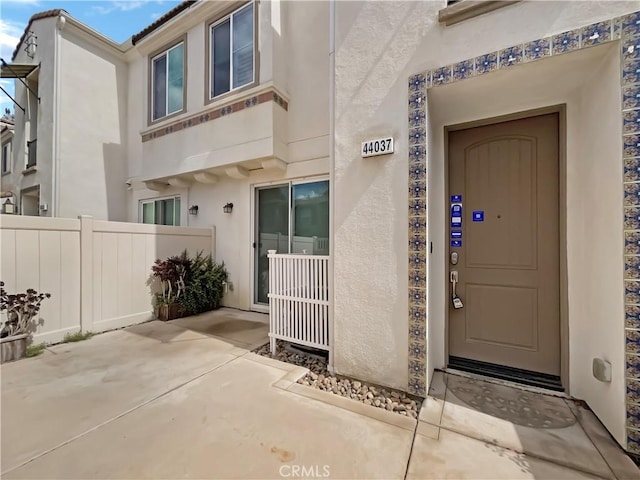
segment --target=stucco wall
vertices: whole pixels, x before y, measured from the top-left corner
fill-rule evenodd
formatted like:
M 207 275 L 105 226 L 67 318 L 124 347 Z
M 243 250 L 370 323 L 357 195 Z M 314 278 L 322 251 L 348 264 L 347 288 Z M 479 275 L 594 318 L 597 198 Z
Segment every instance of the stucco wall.
M 40 100 L 38 111 L 37 130 L 37 165 L 35 173 L 23 175 L 27 160 L 27 153 L 26 142 L 31 140 L 29 133 L 23 126 L 28 118 L 20 108 L 15 107 L 15 122 L 16 126 L 13 147 L 13 170 L 11 174 L 2 177 L 1 182 L 2 190 L 13 191 L 18 197 L 18 205 L 20 205 L 20 190 L 40 185 L 40 204 L 48 204 L 48 212 L 39 212 L 43 216 L 53 216 L 54 203 L 52 186 L 53 134 L 52 125 L 55 100 L 55 39 L 57 18 L 45 18 L 33 23 L 31 30 L 38 38 L 38 45 L 34 58 L 29 58 L 22 47 L 15 58 L 15 63 L 28 63 L 40 66 L 38 70 L 32 74 L 31 78 L 38 77 L 39 81 L 38 93 Z M 15 81 L 15 97 L 17 102 L 29 112 L 30 101 L 34 105 L 38 102 L 33 95 L 28 94 L 27 90 L 21 82 Z
M 407 80 L 409 75 L 633 11 L 638 7 L 636 2 L 522 2 L 449 27 L 440 26 L 436 12 L 445 6 L 443 2 L 336 2 L 336 59 L 335 236 L 335 366 L 338 372 L 405 389 L 407 380 L 407 114 Z M 443 174 L 441 145 L 438 151 L 430 135 L 442 129 L 428 113 L 429 176 L 428 241 L 434 241 L 434 254 L 430 256 L 429 297 L 429 370 L 444 366 L 444 226 L 444 200 L 433 179 Z M 580 100 L 582 93 L 565 91 L 564 98 L 553 85 L 544 95 L 531 96 L 530 91 L 515 84 L 510 98 L 499 96 L 491 109 L 472 115 L 474 97 L 465 98 L 455 117 L 449 116 L 447 121 L 459 122 L 541 106 Z M 396 154 L 365 160 L 358 155 L 362 140 L 391 135 L 396 138 Z M 607 250 L 606 257 L 613 260 L 607 275 L 620 266 L 619 247 Z M 606 295 L 620 304 L 622 297 L 619 276 Z M 585 377 L 589 355 L 597 353 L 585 351 L 577 361 Z M 620 422 L 616 417 L 609 426 L 621 442 Z M 624 392 L 614 385 L 613 401 L 619 403 Z M 579 297 L 592 294 L 591 286 L 581 285 Z M 610 351 L 619 352 L 619 341 L 607 345 Z M 610 317 L 622 320 L 619 305 Z M 619 200 L 621 188 L 618 184 L 613 198 Z M 432 321 L 440 323 L 441 329 L 432 330 Z M 571 88 L 583 84 L 586 76 Z M 580 195 L 592 192 L 581 188 Z M 573 114 L 568 108 L 569 124 Z M 590 398 L 598 393 L 590 389 Z M 431 97 L 426 108 L 432 109 Z M 622 235 L 620 227 L 614 234 Z
M 227 264 L 233 288 L 224 296 L 225 305 L 243 309 L 252 309 L 253 291 L 253 194 L 255 186 L 305 178 L 328 178 L 328 134 L 329 130 L 328 95 L 329 88 L 328 53 L 328 2 L 299 2 L 261 1 L 258 6 L 259 18 L 259 75 L 260 85 L 205 105 L 204 100 L 205 68 L 205 21 L 216 17 L 212 6 L 206 6 L 208 14 L 192 12 L 193 20 L 184 19 L 168 32 L 158 32 L 127 54 L 130 67 L 129 76 L 128 176 L 132 179 L 128 211 L 129 221 L 139 221 L 139 202 L 143 200 L 171 195 L 181 195 L 181 225 L 200 226 L 216 226 L 216 259 Z M 288 100 L 288 111 L 274 102 L 266 102 L 196 126 L 143 142 L 140 134 L 156 128 L 147 126 L 148 53 L 184 32 L 187 28 L 187 56 L 188 68 L 186 117 L 262 92 L 273 86 Z M 190 173 L 204 169 L 218 176 L 216 184 L 191 183 L 187 188 L 169 187 L 158 192 L 143 188 L 138 181 L 179 175 L 192 180 Z M 285 171 L 262 169 L 259 159 L 278 157 L 290 163 Z M 239 161 L 250 171 L 248 177 L 241 180 L 228 177 L 224 168 Z M 223 214 L 222 206 L 230 201 L 235 205 L 231 214 Z M 188 215 L 187 210 L 190 205 L 199 205 L 198 216 Z
M 126 176 L 127 68 L 122 56 L 99 47 L 72 25 L 67 25 L 61 31 L 59 59 L 60 85 L 58 91 L 59 113 L 59 169 L 57 177 L 59 182 L 59 210 L 57 216 L 72 217 L 83 214 L 90 215 L 103 220 L 123 220 L 127 219 L 126 200 Z

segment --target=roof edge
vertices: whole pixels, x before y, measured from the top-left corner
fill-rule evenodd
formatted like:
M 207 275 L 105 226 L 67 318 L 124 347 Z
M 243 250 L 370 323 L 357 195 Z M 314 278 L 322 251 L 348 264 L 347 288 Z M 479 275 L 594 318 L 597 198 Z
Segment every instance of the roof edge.
M 131 38 L 132 45 L 134 45 L 158 29 L 181 13 L 200 1 L 201 0 L 185 0 L 159 18 L 139 32 L 133 35 Z
M 63 9 L 54 9 L 36 13 L 31 16 L 12 54 L 11 61 L 14 61 L 19 51 L 19 49 L 26 37 L 28 32 L 34 21 L 46 18 L 54 17 L 58 17 L 62 13 L 69 15 L 67 11 Z

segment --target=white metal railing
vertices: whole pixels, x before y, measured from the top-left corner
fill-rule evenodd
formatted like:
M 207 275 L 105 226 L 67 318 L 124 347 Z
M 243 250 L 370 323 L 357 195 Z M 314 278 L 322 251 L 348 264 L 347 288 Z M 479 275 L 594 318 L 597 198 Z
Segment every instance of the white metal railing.
M 270 328 L 269 332 L 271 353 L 276 354 L 276 339 L 279 339 L 324 350 L 330 350 L 329 309 L 329 255 L 319 255 L 277 254 L 271 249 L 268 253 L 269 265 L 269 312 Z

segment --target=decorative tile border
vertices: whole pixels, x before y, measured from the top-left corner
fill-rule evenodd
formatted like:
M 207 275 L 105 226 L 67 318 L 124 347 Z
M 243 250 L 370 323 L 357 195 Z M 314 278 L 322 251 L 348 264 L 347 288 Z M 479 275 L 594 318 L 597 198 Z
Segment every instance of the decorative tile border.
M 273 101 L 287 112 L 289 103 L 281 97 L 278 93 L 271 89 L 263 93 L 250 97 L 219 107 L 205 111 L 191 117 L 177 121 L 142 135 L 142 143 L 189 128 L 217 119 L 224 116 L 268 102 Z
M 640 455 L 640 11 L 528 42 L 414 75 L 409 78 L 409 219 L 408 233 L 409 243 L 409 282 L 409 311 L 408 392 L 418 395 L 426 396 L 427 285 L 429 280 L 426 276 L 427 240 L 426 191 L 427 180 L 426 95 L 427 89 L 463 80 L 495 71 L 620 39 L 621 51 L 622 119 L 623 133 L 624 213 L 625 246 L 624 251 L 625 323 L 627 410 L 627 450 Z

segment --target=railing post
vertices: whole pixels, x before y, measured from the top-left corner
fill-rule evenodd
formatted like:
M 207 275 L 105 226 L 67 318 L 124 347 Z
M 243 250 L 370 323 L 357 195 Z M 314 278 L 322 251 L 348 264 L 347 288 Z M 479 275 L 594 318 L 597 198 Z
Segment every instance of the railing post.
M 277 345 L 276 338 L 274 335 L 274 325 L 276 324 L 275 313 L 275 304 L 277 300 L 269 298 L 269 322 L 270 342 L 270 352 L 272 356 L 276 356 Z M 268 254 L 269 282 L 269 290 L 267 296 L 271 291 L 275 283 L 275 267 L 274 256 L 278 250 L 268 250 Z
M 93 327 L 93 216 L 79 215 L 80 225 L 80 286 L 81 290 L 80 301 L 80 327 L 83 332 L 91 331 Z

